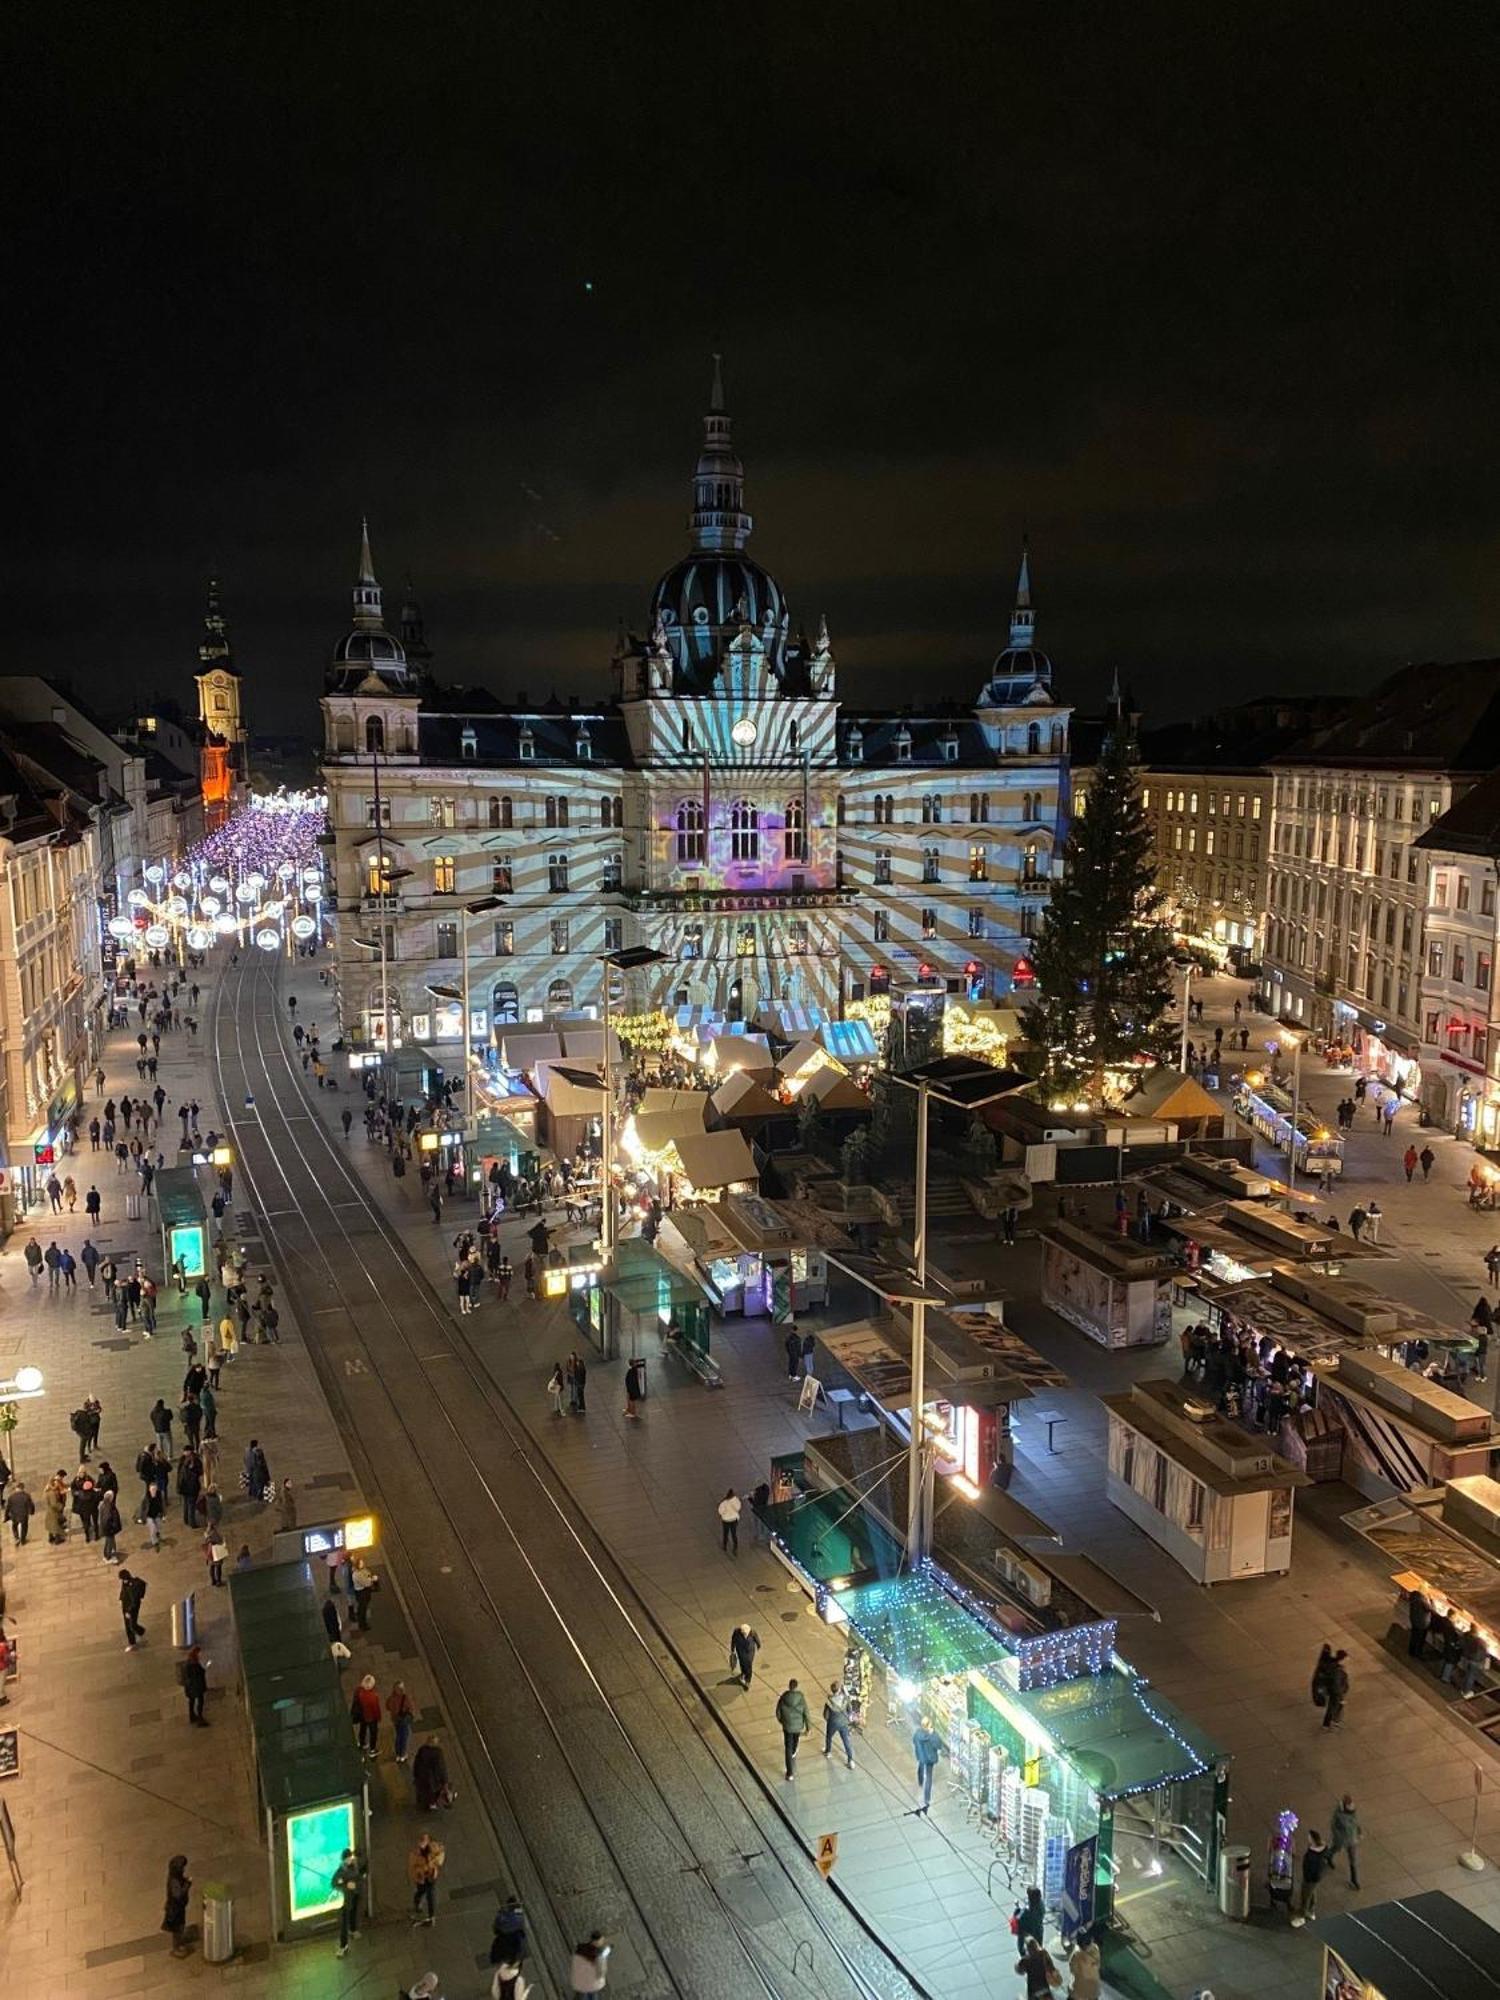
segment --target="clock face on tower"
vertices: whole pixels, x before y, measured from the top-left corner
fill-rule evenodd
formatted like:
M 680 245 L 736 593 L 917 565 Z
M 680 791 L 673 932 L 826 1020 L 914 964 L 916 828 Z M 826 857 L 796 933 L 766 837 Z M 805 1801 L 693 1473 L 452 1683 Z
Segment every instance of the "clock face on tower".
M 742 747 L 748 747 L 757 740 L 757 725 L 753 718 L 744 715 L 735 721 L 731 730 L 731 736 L 734 743 Z

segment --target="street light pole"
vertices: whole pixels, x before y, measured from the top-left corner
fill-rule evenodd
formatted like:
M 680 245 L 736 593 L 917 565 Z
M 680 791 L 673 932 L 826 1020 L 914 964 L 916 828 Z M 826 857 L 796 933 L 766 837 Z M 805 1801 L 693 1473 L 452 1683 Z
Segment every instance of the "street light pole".
M 600 1240 L 601 1261 L 607 1269 L 612 1266 L 615 1246 L 615 1211 L 612 1169 L 614 1139 L 613 1130 L 614 1095 L 611 1016 L 611 990 L 613 969 L 609 956 L 601 957 L 603 1046 L 601 1067 L 604 1086 L 604 1099 L 601 1126 L 601 1207 Z
M 911 1416 L 908 1459 L 907 1563 L 912 1568 L 930 1553 L 930 1525 L 926 1504 L 927 1462 L 925 1416 L 925 1300 L 919 1296 L 912 1304 Z M 916 1145 L 917 1149 L 914 1230 L 915 1277 L 919 1291 L 925 1289 L 927 1250 L 928 1152 L 930 1103 L 928 1083 L 924 1077 L 917 1085 Z
M 1183 967 L 1182 1023 L 1181 1027 L 1179 1068 L 1185 1075 L 1188 1070 L 1188 1055 L 1191 981 L 1193 972 L 1193 964 L 1190 958 Z
M 1291 1127 L 1289 1139 L 1288 1184 L 1295 1187 L 1297 1168 L 1296 1149 L 1300 1100 L 1300 1066 L 1303 1044 L 1302 1038 L 1298 1037 L 1294 1044 L 1294 1054 Z

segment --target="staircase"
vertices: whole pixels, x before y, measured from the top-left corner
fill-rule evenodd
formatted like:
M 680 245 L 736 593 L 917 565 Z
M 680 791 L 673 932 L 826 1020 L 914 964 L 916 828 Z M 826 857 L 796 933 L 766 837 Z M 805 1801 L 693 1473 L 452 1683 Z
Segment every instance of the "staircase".
M 961 1177 L 956 1174 L 929 1172 L 927 1202 L 929 1228 L 944 1220 L 971 1220 L 976 1211 Z M 908 1237 L 915 1221 L 915 1184 L 910 1181 L 903 1181 L 884 1190 L 890 1203 L 899 1211 L 901 1228 Z

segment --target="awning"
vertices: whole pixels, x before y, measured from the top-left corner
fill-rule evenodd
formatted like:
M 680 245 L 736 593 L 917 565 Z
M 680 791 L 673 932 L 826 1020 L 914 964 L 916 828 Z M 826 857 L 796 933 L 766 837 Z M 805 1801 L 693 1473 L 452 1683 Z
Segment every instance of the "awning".
M 584 1116 L 591 1117 L 602 1115 L 604 1100 L 602 1080 L 591 1088 L 561 1074 L 554 1068 L 544 1065 L 539 1070 L 536 1081 L 549 1111 L 554 1117 Z
M 628 1123 L 626 1130 L 644 1157 L 657 1157 L 679 1141 L 703 1135 L 704 1129 L 703 1118 L 700 1110 L 684 1109 L 679 1111 L 637 1112 Z M 625 1142 L 627 1153 L 631 1148 L 632 1140 L 628 1135 Z
M 831 1067 L 824 1067 L 811 1075 L 802 1086 L 800 1094 L 826 1111 L 855 1110 L 871 1113 L 873 1109 L 872 1099 L 847 1075 Z
M 796 1042 L 778 1064 L 781 1075 L 787 1081 L 800 1088 L 802 1082 L 821 1070 L 830 1069 L 839 1074 L 837 1063 L 816 1040 L 805 1038 Z
M 753 1123 L 789 1115 L 791 1108 L 774 1096 L 747 1071 L 739 1070 L 731 1074 L 713 1094 L 710 1100 L 715 1111 L 721 1118 L 738 1123 Z
M 673 1089 L 654 1086 L 644 1090 L 637 1108 L 639 1113 L 696 1111 L 700 1126 L 705 1123 L 709 1093 L 701 1090 Z
M 724 1075 L 737 1069 L 768 1073 L 775 1067 L 767 1041 L 763 1036 L 719 1034 L 705 1045 L 700 1059 Z
M 580 1024 L 565 1023 L 560 1027 L 564 1054 L 569 1061 L 581 1061 L 603 1064 L 605 1048 L 603 1024 L 585 1022 Z M 623 1056 L 617 1032 L 611 1026 L 610 1037 L 612 1048 L 611 1061 L 618 1064 Z
M 739 1130 L 724 1130 L 682 1138 L 674 1143 L 683 1174 L 693 1187 L 701 1190 L 719 1188 L 745 1182 L 758 1182 L 758 1170 L 748 1144 Z
M 1320 1939 L 1360 1983 L 1354 1991 L 1380 1995 L 1382 2000 L 1450 2000 L 1461 1993 L 1468 2000 L 1500 2000 L 1500 1932 L 1482 1917 L 1444 1892 L 1431 1891 L 1335 1916 L 1320 1926 Z M 1343 1993 L 1346 1985 L 1329 1983 L 1325 1991 Z

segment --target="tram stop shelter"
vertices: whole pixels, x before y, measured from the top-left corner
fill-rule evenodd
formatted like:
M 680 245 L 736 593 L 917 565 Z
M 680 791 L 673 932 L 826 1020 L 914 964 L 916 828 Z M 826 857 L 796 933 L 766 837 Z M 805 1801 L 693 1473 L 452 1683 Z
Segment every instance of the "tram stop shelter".
M 352 1740 L 346 1695 L 331 1654 L 312 1563 L 305 1560 L 235 1572 L 229 1579 L 231 1609 L 238 1645 L 241 1685 L 249 1716 L 269 1867 L 273 1929 L 278 1940 L 292 1940 L 326 1928 L 342 1902 L 330 1881 L 347 1846 L 369 1857 L 369 1805 L 364 1764 Z
M 192 1281 L 207 1274 L 208 1266 L 208 1218 L 196 1172 L 192 1167 L 161 1169 L 155 1176 L 152 1189 L 161 1230 L 164 1277 L 170 1278 L 175 1265 L 180 1258 L 184 1277 Z
M 573 1318 L 605 1357 L 643 1354 L 643 1338 L 649 1333 L 676 1346 L 695 1373 L 716 1381 L 718 1371 L 709 1358 L 711 1312 L 708 1290 L 640 1237 L 617 1241 L 613 1262 L 597 1274 L 587 1288 L 573 1291 L 570 1302 Z

